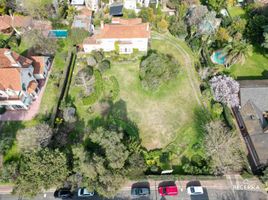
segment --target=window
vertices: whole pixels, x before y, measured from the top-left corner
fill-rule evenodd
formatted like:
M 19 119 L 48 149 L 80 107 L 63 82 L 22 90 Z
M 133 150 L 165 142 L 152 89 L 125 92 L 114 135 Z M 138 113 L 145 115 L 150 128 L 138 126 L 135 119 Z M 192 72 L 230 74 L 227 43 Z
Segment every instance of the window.
M 23 109 L 24 107 L 20 105 L 13 105 L 12 107 L 15 109 Z
M 28 76 L 31 77 L 32 77 L 31 73 L 29 71 Z

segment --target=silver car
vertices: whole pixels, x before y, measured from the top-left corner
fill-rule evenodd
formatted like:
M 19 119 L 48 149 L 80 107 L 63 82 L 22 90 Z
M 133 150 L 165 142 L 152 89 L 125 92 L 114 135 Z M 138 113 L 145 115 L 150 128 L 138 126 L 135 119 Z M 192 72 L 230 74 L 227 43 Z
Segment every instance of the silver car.
M 190 195 L 202 195 L 204 192 L 202 187 L 200 186 L 191 186 L 187 187 L 187 193 Z
M 90 197 L 94 196 L 94 192 L 93 191 L 89 191 L 85 188 L 79 188 L 78 191 L 78 197 Z

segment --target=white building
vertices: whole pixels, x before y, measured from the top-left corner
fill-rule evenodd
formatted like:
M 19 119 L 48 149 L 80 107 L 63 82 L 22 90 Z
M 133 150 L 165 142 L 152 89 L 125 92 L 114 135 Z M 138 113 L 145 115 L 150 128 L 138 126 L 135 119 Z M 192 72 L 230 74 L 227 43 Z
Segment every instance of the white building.
M 111 24 L 102 24 L 101 28 L 100 33 L 93 36 L 85 39 L 83 43 L 83 47 L 84 51 L 88 53 L 94 50 L 101 50 L 108 52 L 116 50 L 116 46 L 118 45 L 119 53 L 124 54 L 129 54 L 133 53 L 134 48 L 135 49 L 146 52 L 148 49 L 148 42 L 150 38 L 150 29 L 148 23 L 142 23 L 142 20 L 139 18 L 133 19 L 129 19 L 113 18 Z
M 19 55 L 15 53 L 8 49 L 0 49 L 0 106 L 4 106 L 10 110 L 15 110 L 28 109 L 32 102 L 37 98 L 40 91 L 39 85 L 39 81 L 46 78 L 48 74 L 49 69 L 51 65 L 51 61 L 48 57 L 38 56 L 34 56 L 29 59 L 25 57 Z
M 79 8 L 83 8 L 85 6 L 90 9 L 94 11 L 97 11 L 99 8 L 99 0 L 71 0 L 70 3 L 70 5 L 77 7 L 79 10 Z

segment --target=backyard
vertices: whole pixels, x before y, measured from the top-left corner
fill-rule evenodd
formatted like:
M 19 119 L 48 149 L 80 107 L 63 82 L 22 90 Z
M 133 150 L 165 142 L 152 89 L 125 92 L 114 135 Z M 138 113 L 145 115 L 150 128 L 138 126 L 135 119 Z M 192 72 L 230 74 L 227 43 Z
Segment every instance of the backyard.
M 174 165 L 181 165 L 181 158 L 185 156 L 190 160 L 193 155 L 198 155 L 203 156 L 203 152 L 202 148 L 198 147 L 194 149 L 191 147 L 200 142 L 201 137 L 197 129 L 196 110 L 201 107 L 199 98 L 200 98 L 198 87 L 194 87 L 198 82 L 197 76 L 195 72 L 190 74 L 188 70 L 194 70 L 193 65 L 194 59 L 190 50 L 185 43 L 168 35 L 156 35 L 151 43 L 151 48 L 166 54 L 170 54 L 174 56 L 181 65 L 179 74 L 176 79 L 169 82 L 160 87 L 157 91 L 150 92 L 143 89 L 139 78 L 139 60 L 135 61 L 130 61 L 123 62 L 111 61 L 111 68 L 103 73 L 102 77 L 104 85 L 104 92 L 111 89 L 110 77 L 116 77 L 119 84 L 120 92 L 118 97 L 113 102 L 119 101 L 123 102 L 126 108 L 128 120 L 132 122 L 138 127 L 139 135 L 141 139 L 141 145 L 148 150 L 162 149 L 165 152 L 171 153 L 169 164 Z M 71 98 L 74 102 L 79 118 L 85 121 L 95 118 L 101 114 L 97 112 L 91 112 L 98 110 L 97 107 L 101 104 L 100 101 L 91 106 L 84 105 L 79 95 L 80 88 L 76 87 L 72 84 L 69 93 Z M 82 69 L 80 65 L 74 69 L 74 78 L 78 71 Z M 168 40 L 172 40 L 177 45 L 172 45 Z M 182 48 L 183 52 L 176 47 Z

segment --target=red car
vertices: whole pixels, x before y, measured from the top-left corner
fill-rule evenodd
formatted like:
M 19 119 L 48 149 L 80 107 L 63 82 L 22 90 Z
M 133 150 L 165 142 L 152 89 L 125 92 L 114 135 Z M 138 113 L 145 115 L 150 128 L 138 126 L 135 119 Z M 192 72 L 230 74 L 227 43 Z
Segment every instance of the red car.
M 166 186 L 160 187 L 159 186 L 158 191 L 161 196 L 175 196 L 179 193 L 178 192 L 177 186 L 173 185 L 175 186 Z

